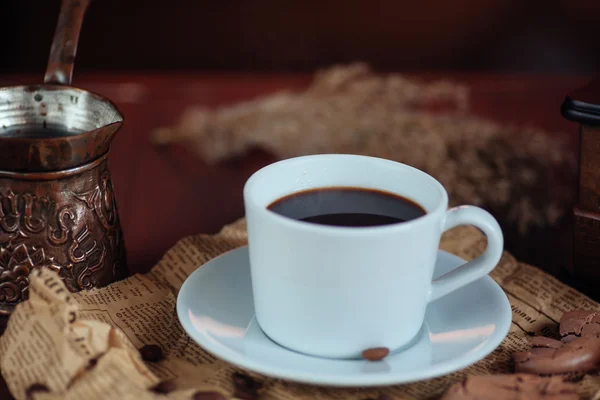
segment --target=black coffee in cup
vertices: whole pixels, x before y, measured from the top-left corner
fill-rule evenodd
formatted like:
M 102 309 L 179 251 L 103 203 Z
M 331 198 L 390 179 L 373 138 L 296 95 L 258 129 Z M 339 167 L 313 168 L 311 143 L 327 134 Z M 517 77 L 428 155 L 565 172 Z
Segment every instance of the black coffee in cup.
M 268 206 L 269 210 L 286 217 L 298 220 L 324 225 L 351 227 L 365 227 L 387 225 L 410 221 L 426 214 L 425 209 L 413 201 L 396 194 L 379 190 L 354 187 L 328 187 L 306 190 L 291 194 L 276 200 Z

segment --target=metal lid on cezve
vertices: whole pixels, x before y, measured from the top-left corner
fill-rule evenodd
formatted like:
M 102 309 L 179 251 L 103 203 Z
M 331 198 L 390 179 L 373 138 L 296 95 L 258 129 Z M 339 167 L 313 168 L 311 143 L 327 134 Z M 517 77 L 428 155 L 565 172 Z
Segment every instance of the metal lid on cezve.
M 566 97 L 561 107 L 562 115 L 567 119 L 579 123 L 583 125 L 600 126 L 600 79 L 597 79 L 586 86 L 576 90 Z

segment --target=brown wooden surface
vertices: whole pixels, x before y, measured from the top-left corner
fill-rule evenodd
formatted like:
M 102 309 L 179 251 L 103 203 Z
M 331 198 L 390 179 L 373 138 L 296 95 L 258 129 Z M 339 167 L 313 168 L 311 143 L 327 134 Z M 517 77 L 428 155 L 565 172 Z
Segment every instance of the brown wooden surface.
M 204 232 L 216 232 L 225 224 L 243 216 L 242 187 L 248 176 L 259 167 L 273 160 L 271 156 L 257 151 L 245 157 L 210 168 L 180 146 L 157 148 L 149 142 L 149 135 L 153 128 L 174 123 L 184 108 L 192 104 L 215 106 L 233 103 L 284 88 L 302 88 L 310 81 L 309 75 L 204 74 L 99 74 L 74 77 L 74 84 L 107 96 L 116 102 L 125 116 L 125 125 L 115 139 L 110 160 L 119 210 L 123 226 L 129 264 L 132 273 L 146 271 L 158 261 L 163 253 L 183 236 Z M 472 109 L 478 115 L 507 123 L 528 124 L 568 137 L 570 144 L 564 151 L 574 151 L 577 140 L 577 125 L 563 119 L 560 113 L 560 106 L 566 94 L 591 80 L 586 76 L 474 74 L 420 74 L 412 74 L 428 80 L 443 77 L 469 84 L 472 88 Z M 0 79 L 0 84 L 41 82 L 42 76 L 5 76 Z M 0 399 L 11 398 L 1 383 L 0 388 Z

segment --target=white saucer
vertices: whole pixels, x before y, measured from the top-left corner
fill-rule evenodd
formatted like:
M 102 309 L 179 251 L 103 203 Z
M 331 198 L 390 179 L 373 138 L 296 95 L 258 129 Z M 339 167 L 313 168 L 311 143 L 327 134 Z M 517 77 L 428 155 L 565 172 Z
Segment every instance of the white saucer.
M 269 376 L 299 382 L 331 386 L 375 386 L 405 383 L 436 377 L 467 367 L 488 355 L 500 344 L 508 332 L 512 315 L 510 305 L 504 292 L 491 278 L 487 276 L 432 303 L 428 306 L 424 325 L 414 343 L 407 349 L 393 353 L 378 363 L 361 360 L 336 360 L 307 356 L 282 347 L 272 341 L 262 332 L 255 319 L 247 246 L 223 254 L 207 263 L 190 275 L 181 288 L 177 301 L 177 315 L 187 334 L 202 347 L 214 355 L 237 366 Z M 437 277 L 463 263 L 462 259 L 439 250 L 435 273 Z

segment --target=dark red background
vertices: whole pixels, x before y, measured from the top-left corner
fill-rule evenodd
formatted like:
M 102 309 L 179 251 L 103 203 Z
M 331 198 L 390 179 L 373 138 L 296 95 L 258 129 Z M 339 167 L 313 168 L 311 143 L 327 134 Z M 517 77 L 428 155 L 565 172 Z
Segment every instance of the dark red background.
M 552 1 L 480 0 L 429 1 L 383 0 L 231 0 L 209 1 L 187 0 L 94 0 L 84 23 L 77 66 L 78 71 L 117 70 L 163 70 L 312 71 L 315 67 L 358 60 L 367 61 L 380 70 L 474 70 L 591 72 L 599 68 L 600 60 L 600 2 L 593 0 L 556 0 Z M 0 3 L 2 50 L 0 57 L 0 72 L 42 72 L 45 66 L 61 0 L 5 0 Z

